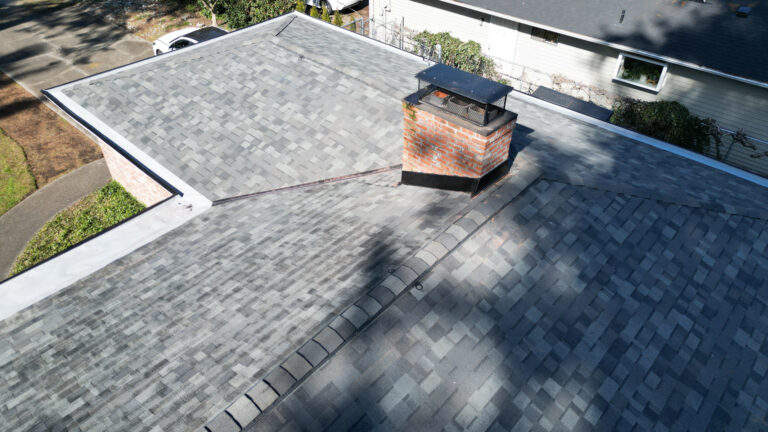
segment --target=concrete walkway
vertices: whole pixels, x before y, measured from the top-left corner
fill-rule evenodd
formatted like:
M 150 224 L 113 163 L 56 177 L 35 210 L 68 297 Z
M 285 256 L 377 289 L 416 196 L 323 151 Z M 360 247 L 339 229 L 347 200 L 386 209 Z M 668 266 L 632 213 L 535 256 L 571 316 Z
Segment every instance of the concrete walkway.
M 0 0 L 0 69 L 36 96 L 40 97 L 40 90 L 61 84 L 148 57 L 152 55 L 150 43 L 133 35 L 125 29 L 86 13 L 74 6 L 53 2 L 22 3 L 18 1 Z
M 76 7 L 53 1 L 27 3 L 11 0 L 0 0 L 0 69 L 35 96 L 42 98 L 41 90 L 110 69 L 151 56 L 151 44 L 133 35 L 125 29 L 88 14 Z M 11 269 L 15 259 L 36 232 L 57 213 L 105 184 L 111 178 L 103 159 L 81 167 L 46 185 L 0 217 L 0 280 L 4 279 Z M 90 133 L 79 127 L 81 131 L 93 139 Z
M 0 280 L 5 279 L 10 271 L 16 258 L 22 251 L 34 234 L 42 228 L 44 224 L 60 211 L 67 208 L 82 198 L 106 184 L 111 178 L 104 159 L 100 159 L 79 168 L 57 179 L 38 190 L 0 217 L 0 274 Z

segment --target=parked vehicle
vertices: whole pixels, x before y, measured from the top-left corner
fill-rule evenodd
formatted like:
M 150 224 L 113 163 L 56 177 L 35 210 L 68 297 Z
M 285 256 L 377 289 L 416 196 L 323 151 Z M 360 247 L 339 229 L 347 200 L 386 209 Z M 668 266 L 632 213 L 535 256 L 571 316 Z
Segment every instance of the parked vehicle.
M 202 42 L 227 34 L 227 31 L 217 27 L 190 27 L 169 33 L 155 40 L 153 44 L 153 52 L 158 55 L 179 49 Z
M 361 2 L 361 0 L 308 0 L 305 4 L 316 7 L 320 7 L 327 6 L 332 11 L 341 10 L 355 5 Z

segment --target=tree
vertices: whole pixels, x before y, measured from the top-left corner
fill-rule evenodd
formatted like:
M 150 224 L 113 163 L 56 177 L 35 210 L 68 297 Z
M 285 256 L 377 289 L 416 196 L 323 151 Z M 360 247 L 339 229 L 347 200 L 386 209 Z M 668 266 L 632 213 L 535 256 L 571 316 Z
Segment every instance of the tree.
M 430 57 L 439 53 L 440 57 L 439 61 L 453 67 L 475 74 L 483 76 L 487 78 L 494 79 L 499 77 L 493 59 L 482 54 L 480 44 L 474 41 L 463 41 L 450 35 L 448 32 L 434 33 L 424 31 L 416 34 L 413 38 L 417 45 L 417 54 L 421 55 L 425 54 Z M 418 52 L 423 50 L 427 52 Z
M 322 6 L 322 14 L 321 19 L 326 22 L 330 22 L 331 20 L 329 11 L 329 7 L 326 5 L 324 6 Z
M 343 26 L 343 20 L 341 15 L 339 11 L 337 9 L 334 13 L 333 17 L 333 21 L 334 25 L 339 26 L 339 27 Z
M 319 16 L 319 14 L 317 8 L 313 6 L 310 6 L 310 16 L 314 18 L 318 18 Z
M 297 0 L 296 9 L 297 12 L 304 13 L 306 10 L 306 5 L 304 1 L 302 0 Z
M 296 7 L 297 3 L 293 0 L 222 0 L 221 7 L 226 15 L 227 23 L 230 28 L 239 28 L 270 19 L 290 11 Z
M 213 26 L 217 26 L 217 20 L 216 7 L 219 1 L 220 0 L 198 0 L 200 7 L 204 8 L 204 12 L 210 14 Z

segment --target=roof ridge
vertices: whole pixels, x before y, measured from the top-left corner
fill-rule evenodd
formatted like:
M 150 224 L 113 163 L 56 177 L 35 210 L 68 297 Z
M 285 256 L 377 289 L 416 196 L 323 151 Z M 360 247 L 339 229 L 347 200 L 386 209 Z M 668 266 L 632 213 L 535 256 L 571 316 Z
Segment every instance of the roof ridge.
M 251 388 L 210 421 L 205 427 L 210 432 L 223 431 L 232 426 L 232 422 L 243 429 L 294 391 L 337 352 L 358 335 L 411 288 L 420 289 L 420 280 L 505 208 L 514 202 L 526 190 L 541 179 L 542 172 L 539 167 L 529 162 L 523 162 L 507 175 L 507 181 L 501 181 L 492 189 L 480 195 L 481 198 L 468 205 L 463 214 L 434 236 L 430 241 L 395 268 L 381 281 L 349 304 L 341 313 L 335 314 L 320 326 L 320 330 L 306 340 L 298 349 L 288 352 L 278 364 L 256 381 Z

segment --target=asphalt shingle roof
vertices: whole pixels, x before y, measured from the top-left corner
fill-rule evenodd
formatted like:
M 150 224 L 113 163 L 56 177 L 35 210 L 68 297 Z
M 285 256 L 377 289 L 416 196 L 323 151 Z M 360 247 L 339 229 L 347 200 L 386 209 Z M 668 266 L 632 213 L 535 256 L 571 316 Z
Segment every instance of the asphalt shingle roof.
M 768 262 L 764 247 L 747 249 L 756 237 L 766 238 L 767 221 L 660 202 L 647 198 L 543 180 L 508 202 L 502 210 L 422 278 L 422 289 L 411 289 L 366 329 L 275 408 L 259 418 L 249 430 L 489 430 L 493 431 L 690 430 L 764 430 L 768 413 L 768 355 L 766 351 Z
M 468 195 L 400 185 L 398 170 L 337 182 L 268 193 L 214 206 L 193 220 L 54 295 L 0 322 L 0 424 L 11 430 L 188 430 L 210 425 L 240 429 L 234 419 L 255 430 L 300 426 L 309 429 L 489 429 L 559 430 L 762 429 L 768 414 L 768 364 L 766 306 L 768 302 L 768 189 L 516 99 L 509 98 L 509 107 L 520 114 L 514 137 L 515 160 L 510 175 L 473 200 Z M 377 87 L 377 74 L 392 74 L 386 85 L 407 88 L 417 63 L 324 26 L 303 21 L 296 29 L 315 50 L 328 37 L 340 37 L 323 55 L 343 59 L 333 64 L 339 80 L 371 80 L 362 91 L 390 97 L 364 103 L 398 116 L 392 129 L 401 128 L 400 96 Z M 166 142 L 154 136 L 145 147 L 172 164 L 180 178 L 216 196 L 229 196 L 223 184 L 241 187 L 234 179 L 200 176 L 187 158 L 220 155 L 223 170 L 231 154 L 212 144 Z M 138 66 L 71 89 L 70 98 L 102 107 L 84 95 L 115 82 L 114 99 L 123 88 L 142 88 Z M 309 176 L 282 177 L 254 159 L 254 175 L 272 186 L 331 176 L 316 165 Z M 376 165 L 361 150 L 337 167 L 344 174 Z M 291 153 L 301 165 L 321 153 L 330 158 L 319 134 L 312 151 Z M 360 130 L 363 145 L 388 142 L 379 132 L 391 126 Z M 218 57 L 230 43 L 247 44 L 233 37 L 210 43 L 207 55 Z M 292 75 L 275 82 L 270 94 L 301 88 Z M 139 122 L 122 130 L 134 142 L 147 135 Z M 141 101 L 149 109 L 172 112 L 176 105 Z M 408 67 L 370 66 L 368 62 L 405 61 Z M 194 50 L 162 62 L 195 61 Z M 344 92 L 330 92 L 323 103 L 347 100 Z M 239 125 L 226 123 L 216 133 L 237 133 Z M 279 58 L 284 48 L 256 41 Z M 132 121 L 155 122 L 148 112 Z M 324 122 L 327 112 L 317 112 L 314 124 Z M 243 190 L 263 187 L 260 179 Z M 399 162 L 400 143 L 391 153 Z M 281 29 L 272 22 L 265 34 Z M 181 66 L 169 70 L 187 77 Z
M 463 0 L 464 3 L 544 25 L 662 55 L 737 76 L 768 83 L 768 57 L 762 54 L 768 44 L 768 5 L 761 1 L 751 2 L 727 2 L 720 0 L 708 0 L 704 3 L 695 1 L 655 0 L 620 0 L 608 2 L 597 0 L 581 0 L 577 1 L 561 0 L 537 1 L 513 0 Z M 736 17 L 735 10 L 741 4 L 752 6 L 752 12 L 748 18 Z M 623 22 L 619 23 L 623 10 L 624 14 Z
M 87 430 L 125 430 L 130 429 L 191 430 L 204 424 L 250 384 L 255 375 L 270 368 L 287 350 L 297 348 L 307 333 L 369 286 L 381 280 L 392 267 L 413 254 L 444 225 L 470 204 L 465 195 L 412 187 L 396 187 L 400 172 L 392 172 L 352 181 L 282 193 L 216 206 L 196 219 L 74 285 L 0 323 L 0 389 L 0 418 L 4 428 L 27 431 L 37 425 Z
M 426 65 L 417 58 L 402 55 L 336 31 L 319 31 L 321 25 L 288 16 L 240 31 L 206 46 L 194 47 L 120 73 L 96 78 L 65 89 L 64 93 L 213 201 L 221 199 L 400 164 L 402 135 L 400 98 L 416 89 L 415 74 Z

